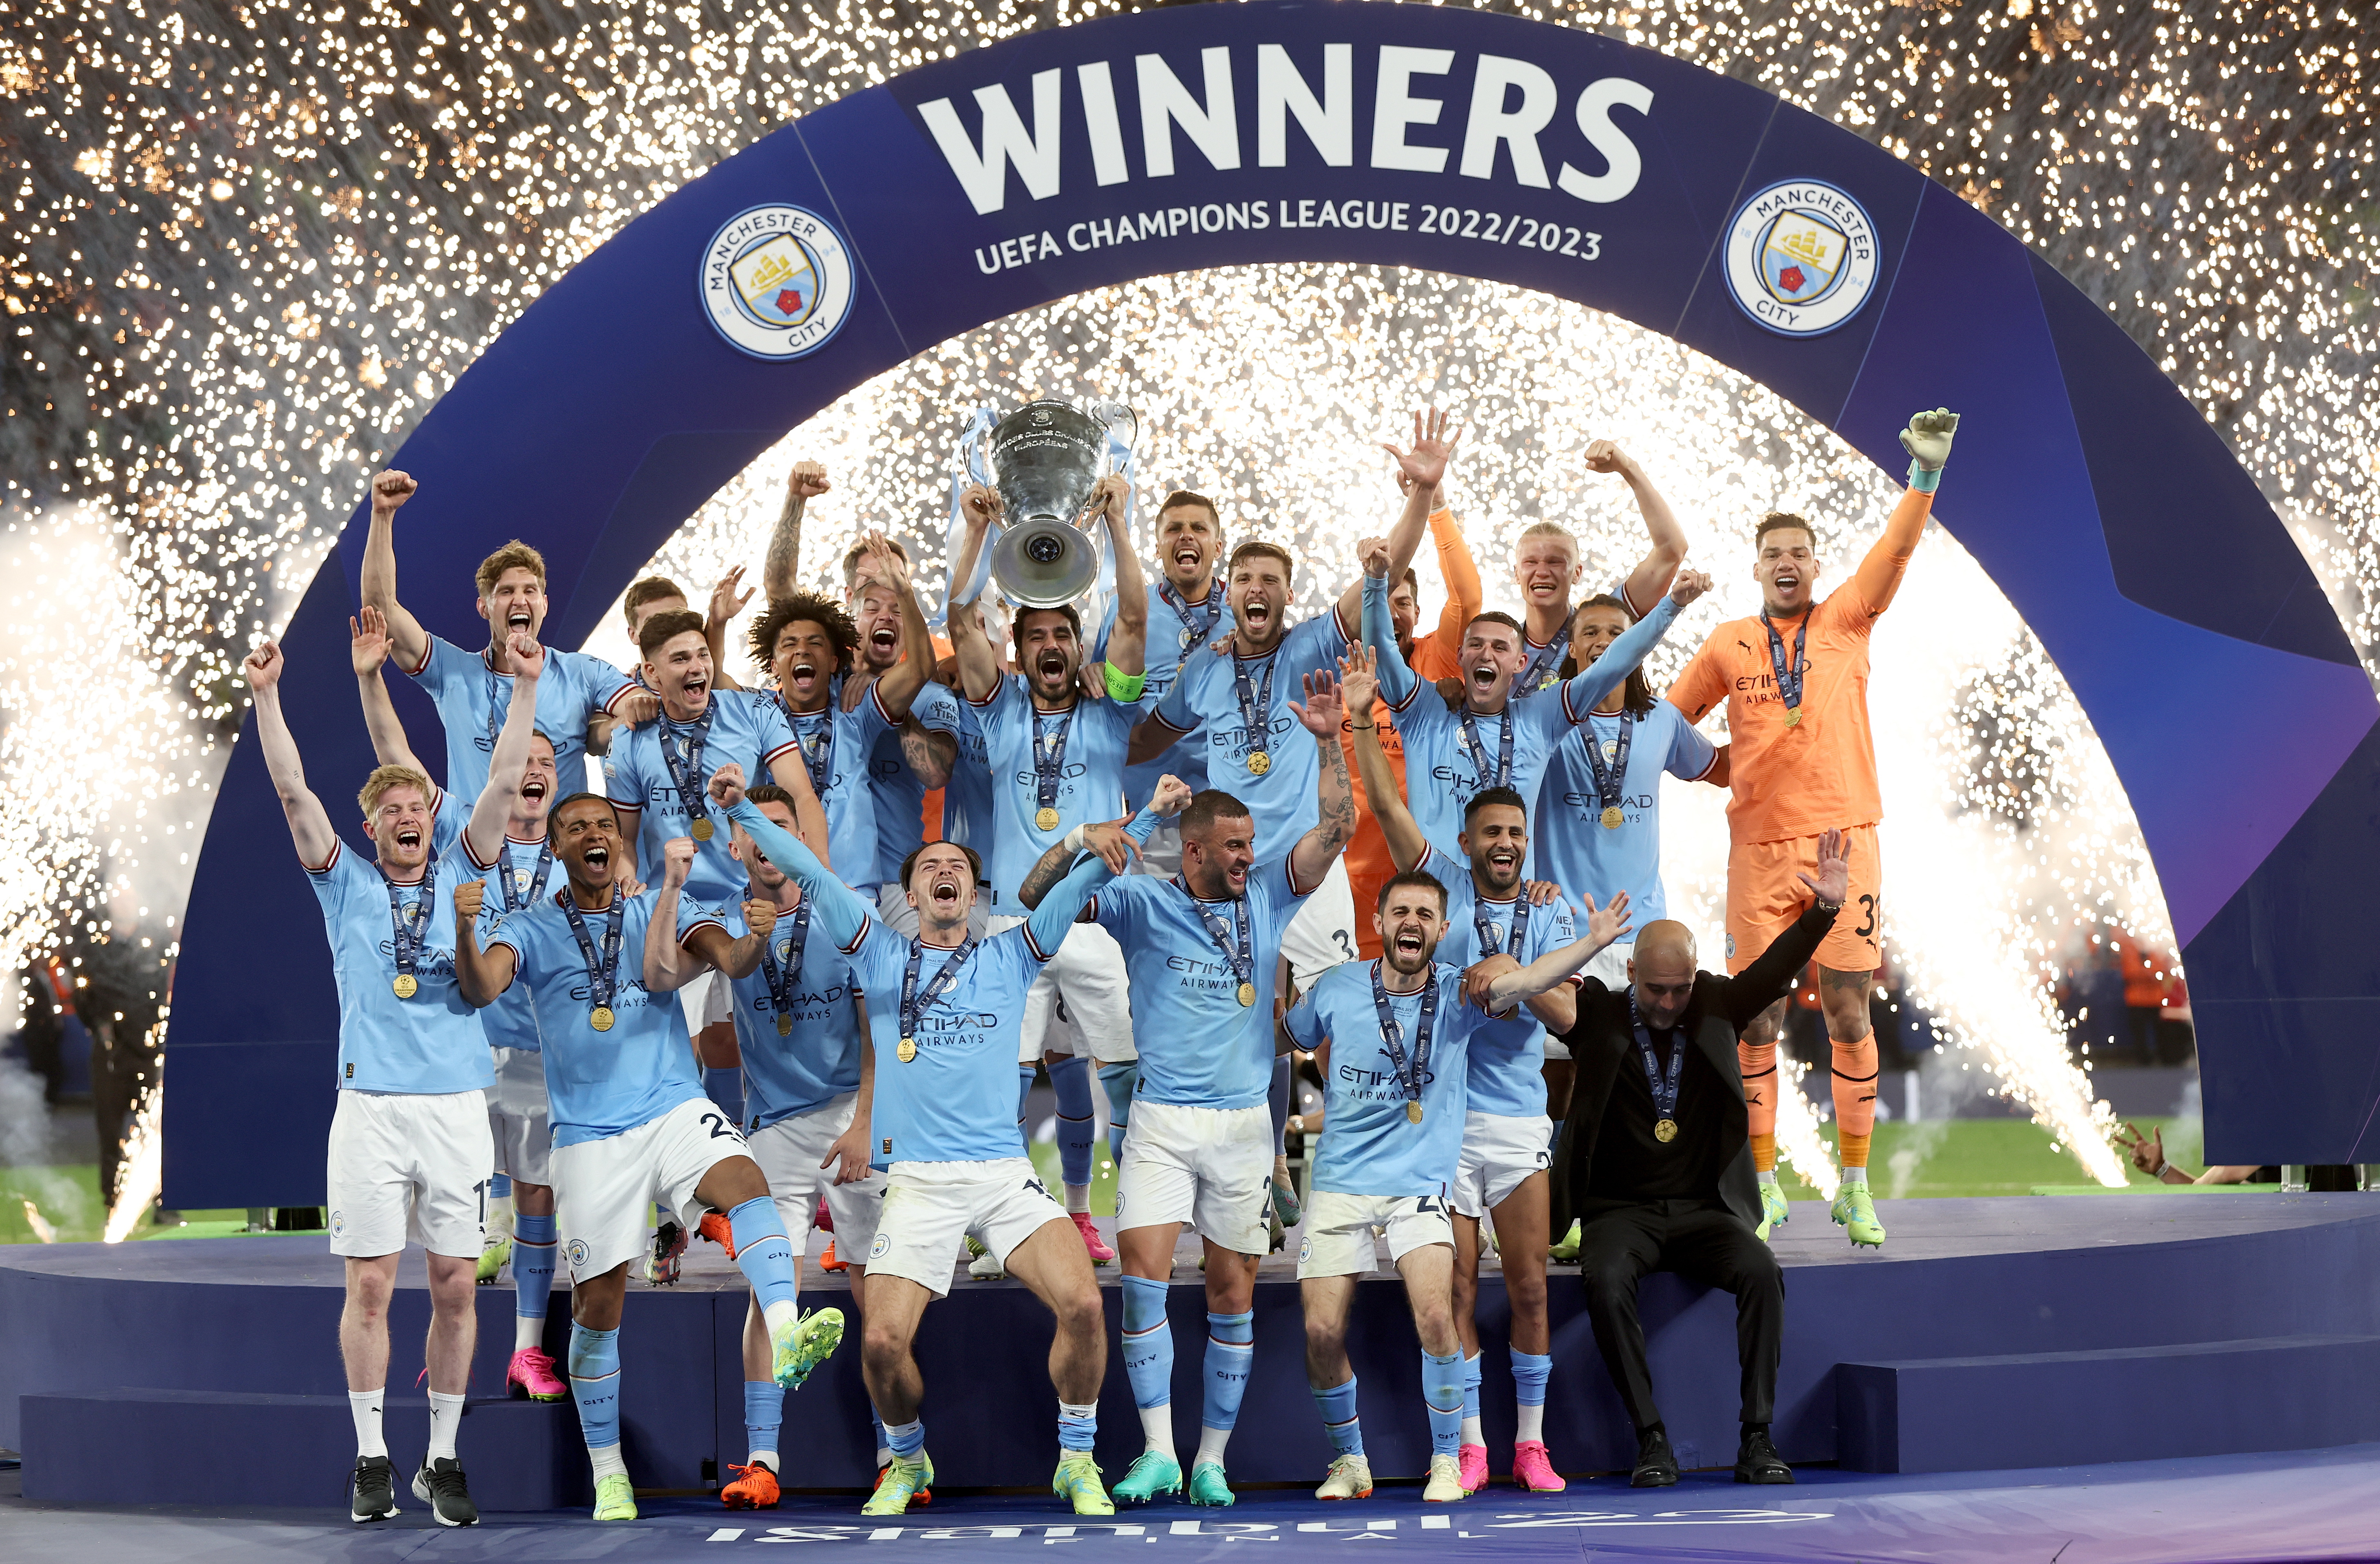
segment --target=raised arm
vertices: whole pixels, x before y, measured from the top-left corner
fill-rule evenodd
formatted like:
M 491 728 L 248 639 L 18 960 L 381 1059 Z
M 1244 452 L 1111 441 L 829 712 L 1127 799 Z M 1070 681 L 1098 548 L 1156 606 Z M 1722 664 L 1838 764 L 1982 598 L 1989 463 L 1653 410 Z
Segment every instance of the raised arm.
M 242 664 L 253 695 L 259 741 L 275 792 L 282 803 L 301 863 L 312 870 L 327 867 L 338 848 L 338 838 L 321 802 L 306 785 L 300 754 L 279 705 L 277 685 L 285 665 L 278 644 L 268 639 L 249 655 Z
M 382 671 L 389 650 L 386 621 L 377 609 L 366 602 L 350 621 L 352 665 L 358 679 L 360 704 L 378 763 L 422 770 L 386 689 Z
M 1925 529 L 1933 499 L 1960 418 L 1945 408 L 1914 415 L 1899 438 L 1912 458 L 1908 487 L 1880 536 L 1854 573 L 1854 582 L 1871 614 L 1888 608 Z
M 739 690 L 746 688 L 731 674 L 727 651 L 727 631 L 734 619 L 746 608 L 754 593 L 752 588 L 741 587 L 746 566 L 736 564 L 716 583 L 705 612 L 704 635 L 712 661 L 712 685 L 714 689 Z M 625 718 L 634 726 L 659 714 L 659 698 L 640 692 L 630 699 L 651 701 L 649 709 L 641 708 L 636 715 Z
M 1398 645 L 1390 607 L 1392 578 L 1389 573 L 1387 551 L 1376 548 L 1366 557 L 1362 584 L 1361 640 L 1377 654 L 1375 672 L 1378 687 L 1391 709 L 1401 710 L 1412 698 L 1419 681 L 1406 662 Z
M 376 475 L 371 485 L 371 506 L 365 552 L 360 574 L 360 597 L 384 617 L 392 648 L 405 669 L 417 670 L 426 662 L 429 649 L 428 633 L 396 600 L 396 576 L 393 538 L 393 517 L 417 490 L 416 482 L 406 473 L 392 468 Z
M 868 921 L 872 908 L 834 876 L 812 851 L 745 798 L 742 768 L 730 764 L 715 772 L 709 786 L 712 797 L 728 816 L 740 826 L 771 864 L 795 879 L 811 901 L 820 928 L 842 949 L 850 949 Z
M 1581 670 L 1563 686 L 1564 713 L 1573 723 L 1585 721 L 1597 705 L 1625 680 L 1666 634 L 1680 612 L 1709 588 L 1709 576 L 1697 571 L 1680 572 L 1672 589 L 1657 602 L 1653 610 L 1616 638 L 1595 661 Z
M 1631 489 L 1652 545 L 1623 584 L 1623 593 L 1630 613 L 1638 613 L 1639 603 L 1651 603 L 1668 592 L 1687 552 L 1686 534 L 1664 498 L 1645 474 L 1641 467 L 1609 440 L 1592 441 L 1585 454 L 1585 464 L 1592 472 L 1619 474 Z
M 1345 710 L 1337 675 L 1327 671 L 1304 675 L 1306 703 L 1287 703 L 1317 742 L 1320 762 L 1318 786 L 1318 821 L 1292 846 L 1289 867 L 1295 886 L 1318 887 L 1354 834 L 1355 814 L 1351 782 L 1340 734 Z
M 1037 909 L 1051 891 L 1063 880 L 1079 855 L 1087 853 L 1102 857 L 1115 874 L 1124 874 L 1146 834 L 1134 835 L 1131 820 L 1080 824 L 1041 855 L 1019 885 L 1018 899 L 1030 909 Z M 1160 778 L 1143 812 L 1160 820 L 1176 816 L 1193 795 L 1187 784 L 1169 773 Z
M 764 558 L 762 588 L 771 601 L 788 597 L 797 590 L 802 522 L 808 499 L 827 493 L 831 486 L 820 463 L 798 460 L 788 474 L 786 500 L 771 535 Z
M 1591 896 L 1583 896 L 1588 912 L 1587 931 L 1578 939 L 1545 953 L 1535 962 L 1498 976 L 1488 986 L 1489 1010 L 1500 1011 L 1516 1000 L 1526 1000 L 1549 990 L 1579 971 L 1603 949 L 1630 931 L 1628 893 L 1619 891 L 1606 905 L 1598 909 Z
M 1093 497 L 1101 503 L 1114 563 L 1116 621 L 1109 637 L 1104 660 L 1110 668 L 1127 676 L 1145 673 L 1148 621 L 1148 597 L 1143 566 L 1133 546 L 1126 512 L 1131 488 L 1120 475 L 1110 475 L 1102 479 Z
M 1448 594 L 1436 634 L 1450 659 L 1460 646 L 1466 628 L 1484 608 L 1484 588 L 1475 563 L 1460 527 L 1451 512 L 1444 507 L 1442 491 L 1428 518 L 1428 527 L 1438 553 L 1440 573 Z
M 860 584 L 873 580 L 892 590 L 899 604 L 904 636 L 902 659 L 875 680 L 874 694 L 886 714 L 896 724 L 906 720 L 912 703 L 927 684 L 934 668 L 930 629 L 917 599 L 910 572 L 888 536 L 879 531 L 863 534 L 858 541 L 876 570 Z
M 928 792 L 946 787 L 957 759 L 957 741 L 952 734 L 925 728 L 913 716 L 901 731 L 900 739 L 904 761 Z
M 467 1003 L 475 1008 L 484 1008 L 509 988 L 517 973 L 519 957 L 511 944 L 498 943 L 482 949 L 478 940 L 478 923 L 487 888 L 485 879 L 467 879 L 456 884 L 452 893 L 455 911 L 457 989 Z
M 508 645 L 517 670 L 504 725 L 491 757 L 489 780 L 474 803 L 466 835 L 475 864 L 486 865 L 495 863 L 515 799 L 520 789 L 536 731 L 536 697 L 538 683 L 548 663 L 547 652 L 525 630 L 513 633 Z
M 1086 910 L 1097 891 L 1114 877 L 1118 869 L 1103 855 L 1094 852 L 1081 860 L 1045 894 L 1027 918 L 1026 932 L 1036 951 L 1046 956 L 1055 953 L 1081 913 Z M 1124 826 L 1124 833 L 1136 846 L 1143 845 L 1160 819 L 1151 804 Z
M 1377 655 L 1368 645 L 1353 648 L 1341 663 L 1342 699 L 1348 712 L 1356 764 L 1362 779 L 1366 802 L 1399 872 L 1414 869 L 1427 858 L 1430 846 L 1404 800 L 1378 733 L 1379 710 L 1375 699 Z
M 1387 579 L 1394 582 L 1412 563 L 1433 508 L 1434 497 L 1444 481 L 1461 434 L 1461 427 L 1435 407 L 1414 415 L 1414 443 L 1410 453 L 1383 443 L 1383 446 L 1397 461 L 1402 481 L 1409 483 L 1402 509 L 1389 535 Z M 1363 612 L 1364 582 L 1360 579 L 1349 585 L 1336 605 L 1342 625 L 1359 622 Z
M 989 699 L 1000 678 L 997 657 L 978 610 L 977 600 L 952 600 L 946 619 L 959 666 L 963 694 L 977 702 Z M 961 503 L 966 535 L 957 558 L 951 563 L 950 579 L 952 594 L 959 593 L 971 579 L 992 523 L 1003 509 L 998 493 L 985 485 L 973 485 L 963 494 Z
M 656 903 L 649 920 L 640 960 L 640 978 L 651 993 L 674 992 L 700 974 L 702 964 L 689 957 L 676 933 L 682 889 L 697 851 L 690 837 L 676 837 L 663 843 L 663 873 L 655 890 Z
M 770 763 L 769 775 L 792 796 L 796 836 L 822 864 L 831 866 L 830 842 L 826 814 L 814 790 L 805 760 L 798 747 Z

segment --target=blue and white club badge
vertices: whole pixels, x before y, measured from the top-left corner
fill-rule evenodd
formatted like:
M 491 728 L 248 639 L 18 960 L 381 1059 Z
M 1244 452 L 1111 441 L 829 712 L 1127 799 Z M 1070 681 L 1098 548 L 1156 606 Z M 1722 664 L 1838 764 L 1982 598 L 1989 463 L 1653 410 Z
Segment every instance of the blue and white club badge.
M 1878 273 L 1879 251 L 1876 232 L 1863 208 L 1844 191 L 1820 180 L 1779 182 L 1755 196 L 1735 214 L 1725 241 L 1725 275 L 1730 294 L 1744 310 L 1767 329 L 1789 336 L 1813 336 L 1830 332 L 1849 321 L 1869 298 Z
M 766 205 L 747 209 L 721 228 L 706 249 L 698 284 L 709 320 L 730 345 L 753 357 L 773 360 L 795 359 L 824 346 L 849 315 L 855 295 L 855 268 L 842 236 L 818 214 L 792 205 Z

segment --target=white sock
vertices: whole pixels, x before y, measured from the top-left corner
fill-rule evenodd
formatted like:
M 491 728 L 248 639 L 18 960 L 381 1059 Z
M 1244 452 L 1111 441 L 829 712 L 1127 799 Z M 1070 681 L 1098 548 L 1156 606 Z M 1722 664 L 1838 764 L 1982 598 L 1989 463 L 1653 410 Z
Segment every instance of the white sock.
M 1232 1430 L 1202 1427 L 1199 1447 L 1193 1463 L 1193 1470 L 1201 1465 L 1211 1464 L 1221 1466 L 1224 1462 L 1225 1449 L 1231 1437 Z
M 1089 1185 L 1063 1185 L 1065 1209 L 1069 1215 L 1088 1215 Z
M 780 1324 L 797 1321 L 800 1315 L 797 1300 L 779 1300 L 765 1306 L 763 1310 L 764 1323 L 772 1335 Z
M 543 1317 L 516 1316 L 515 1352 L 528 1349 L 541 1349 L 544 1322 Z
M 455 1459 L 456 1454 L 456 1437 L 465 1404 L 465 1396 L 461 1394 L 443 1394 L 433 1390 L 429 1393 L 431 1414 L 431 1428 L 425 1463 L 440 1459 Z
M 1466 1416 L 1462 1420 L 1461 1432 L 1462 1444 L 1484 1446 L 1484 1430 L 1481 1417 Z
M 382 1418 L 384 1391 L 384 1388 L 364 1392 L 350 1391 L 348 1395 L 357 1437 L 358 1457 L 385 1457 L 386 1451 L 383 1436 Z
M 875 1451 L 875 1461 L 877 1468 L 880 1471 L 891 1463 L 893 1458 L 893 1453 L 888 1445 L 879 1444 Z
M 488 1202 L 484 1226 L 486 1242 L 491 1243 L 501 1238 L 509 1239 L 515 1231 L 515 1213 L 513 1197 L 491 1198 Z
M 620 1445 L 616 1443 L 601 1449 L 589 1448 L 589 1452 L 593 1477 L 599 1483 L 606 1476 L 626 1474 Z
M 1542 1442 L 1542 1427 L 1544 1408 L 1542 1404 L 1533 1406 L 1524 1404 L 1517 1407 L 1517 1418 L 1516 1443 Z
M 1172 1424 L 1172 1408 L 1170 1404 L 1138 1410 L 1144 1432 L 1146 1450 L 1160 1453 L 1170 1458 L 1175 1455 Z
M 766 1466 L 773 1474 L 781 1470 L 778 1453 L 774 1449 L 755 1449 L 748 1452 L 747 1464 Z
M 1758 1183 L 1773 1185 L 1778 1182 L 1777 1175 L 1773 1170 L 1765 1171 L 1756 1171 L 1755 1178 Z
M 1867 1168 L 1864 1166 L 1841 1169 L 1843 1182 L 1847 1184 L 1855 1184 L 1864 1187 L 1867 1183 Z

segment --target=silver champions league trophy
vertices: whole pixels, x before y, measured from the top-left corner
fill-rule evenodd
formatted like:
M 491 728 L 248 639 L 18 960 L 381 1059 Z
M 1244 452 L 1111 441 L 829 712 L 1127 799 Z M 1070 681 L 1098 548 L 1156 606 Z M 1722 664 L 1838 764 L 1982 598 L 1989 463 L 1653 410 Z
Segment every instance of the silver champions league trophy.
M 990 574 L 1007 600 L 1021 607 L 1056 607 L 1073 602 L 1093 588 L 1101 575 L 1101 530 L 1081 525 L 1095 484 L 1106 473 L 1128 469 L 1138 420 L 1133 410 L 1112 400 L 1093 400 L 1086 409 L 1057 399 L 1037 399 L 1002 418 L 968 452 L 968 465 L 980 470 L 1002 500 L 1004 510 L 990 549 Z

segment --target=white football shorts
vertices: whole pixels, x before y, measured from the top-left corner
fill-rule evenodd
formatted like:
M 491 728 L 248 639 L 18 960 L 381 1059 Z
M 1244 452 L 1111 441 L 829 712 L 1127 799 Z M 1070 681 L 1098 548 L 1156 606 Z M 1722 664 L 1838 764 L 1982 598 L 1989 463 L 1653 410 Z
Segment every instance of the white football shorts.
M 650 1229 L 649 1206 L 657 1202 L 691 1232 L 706 1209 L 695 1192 L 710 1168 L 728 1158 L 750 1155 L 739 1129 L 709 1099 L 698 1098 L 679 1104 L 652 1120 L 613 1136 L 553 1147 L 550 1158 L 562 1255 L 575 1281 L 589 1280 L 645 1254 Z
M 1224 1109 L 1156 1102 L 1136 1097 L 1132 1104 L 1116 1190 L 1115 1209 L 1118 1231 L 1172 1224 L 1191 1225 L 1202 1236 L 1234 1253 L 1261 1256 L 1268 1253 L 1270 1180 L 1276 1148 L 1268 1105 Z
M 1452 1207 L 1458 1214 L 1480 1219 L 1503 1203 L 1529 1176 L 1550 1169 L 1551 1120 L 1544 1115 L 1519 1118 L 1469 1110 L 1466 1114 L 1456 1178 L 1451 1192 Z
M 891 1165 L 875 1236 L 868 1249 L 845 1256 L 856 1261 L 863 1252 L 869 1277 L 897 1276 L 917 1283 L 939 1298 L 947 1294 L 965 1238 L 974 1236 L 1003 1267 L 1013 1251 L 1047 1223 L 1069 1221 L 1061 1205 L 1050 1196 L 1027 1158 L 944 1162 L 896 1161 Z
M 482 1088 L 454 1093 L 405 1094 L 341 1089 L 328 1141 L 327 1178 L 331 1252 L 341 1256 L 375 1257 L 399 1253 L 411 1238 L 431 1253 L 455 1257 L 477 1257 L 483 1243 L 486 1192 L 495 1165 L 488 1107 Z
M 1413 1251 L 1433 1243 L 1452 1245 L 1453 1236 L 1445 1199 L 1438 1196 L 1359 1196 L 1332 1192 L 1315 1192 L 1306 1202 L 1297 1272 L 1300 1279 L 1370 1274 L 1376 1267 L 1375 1232 L 1385 1231 L 1393 1265 Z
M 835 1170 L 820 1166 L 832 1143 L 850 1127 L 856 1104 L 856 1093 L 848 1093 L 815 1109 L 770 1124 L 747 1137 L 752 1154 L 762 1171 L 797 1256 L 806 1252 L 819 1198 L 824 1197 L 832 1220 L 839 1259 L 858 1263 L 870 1250 L 879 1223 L 886 1184 L 884 1173 L 870 1167 L 865 1179 L 844 1184 L 834 1183 Z

